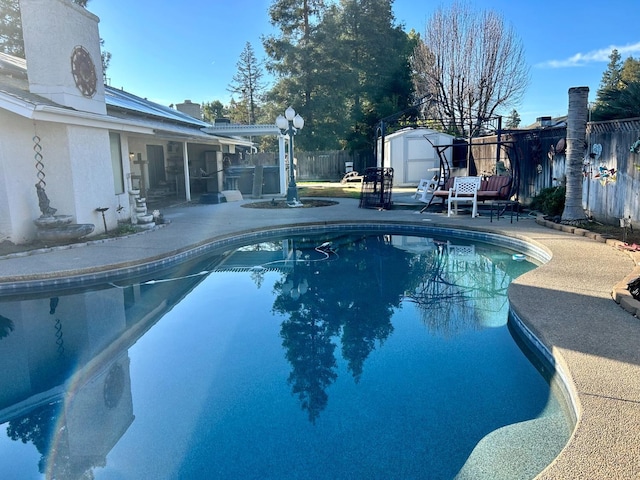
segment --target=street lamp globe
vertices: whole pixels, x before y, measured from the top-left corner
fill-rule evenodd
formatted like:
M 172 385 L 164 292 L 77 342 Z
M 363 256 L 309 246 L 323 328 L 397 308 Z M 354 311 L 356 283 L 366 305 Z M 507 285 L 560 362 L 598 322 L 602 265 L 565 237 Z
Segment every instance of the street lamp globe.
M 288 124 L 287 120 L 283 115 L 279 115 L 276 119 L 276 126 L 281 130 L 287 130 L 288 126 Z
M 296 115 L 296 113 L 293 107 L 289 106 L 285 111 L 285 116 L 288 121 L 292 121 Z

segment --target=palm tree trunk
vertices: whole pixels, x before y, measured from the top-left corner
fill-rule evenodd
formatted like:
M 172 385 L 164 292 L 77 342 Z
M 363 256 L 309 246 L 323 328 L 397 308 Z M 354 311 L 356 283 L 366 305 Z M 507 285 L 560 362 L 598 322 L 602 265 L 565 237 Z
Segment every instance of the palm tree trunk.
M 586 216 L 582 206 L 583 166 L 583 161 L 585 149 L 586 129 L 588 114 L 588 87 L 575 87 L 569 89 L 569 101 L 567 127 L 566 185 L 565 206 L 561 219 L 562 223 L 575 223 L 585 220 Z

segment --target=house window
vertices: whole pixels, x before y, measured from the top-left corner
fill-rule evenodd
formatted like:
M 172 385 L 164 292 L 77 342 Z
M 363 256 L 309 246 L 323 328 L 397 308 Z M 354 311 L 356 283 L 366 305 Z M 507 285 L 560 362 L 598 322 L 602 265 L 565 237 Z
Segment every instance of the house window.
M 109 133 L 110 145 L 110 149 L 114 181 L 115 194 L 120 194 L 124 193 L 124 176 L 122 162 L 121 146 L 119 133 Z

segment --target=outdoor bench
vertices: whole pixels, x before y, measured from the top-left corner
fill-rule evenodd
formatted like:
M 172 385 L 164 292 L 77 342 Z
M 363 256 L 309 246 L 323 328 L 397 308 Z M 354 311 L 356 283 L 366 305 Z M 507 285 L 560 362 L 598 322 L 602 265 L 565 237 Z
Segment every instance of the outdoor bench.
M 506 176 L 492 175 L 481 180 L 481 184 L 477 195 L 478 201 L 495 200 L 508 200 L 512 180 L 510 176 Z M 433 197 L 441 199 L 443 203 L 449 197 L 449 191 L 453 186 L 455 177 L 450 177 L 442 188 L 433 192 Z
M 508 176 L 492 175 L 481 180 L 480 188 L 477 193 L 477 201 L 483 202 L 488 201 L 509 201 L 512 181 L 512 177 Z M 423 193 L 419 199 L 427 204 L 419 212 L 424 213 L 436 198 L 440 199 L 443 206 L 445 201 L 449 198 L 449 192 L 454 186 L 455 177 L 450 177 L 442 187 L 433 191 L 428 188 L 428 195 Z M 419 192 L 415 193 L 417 197 Z
M 483 179 L 481 182 L 481 186 L 478 192 L 478 201 L 493 200 L 509 200 L 509 196 L 511 189 L 512 178 L 508 176 L 493 175 Z

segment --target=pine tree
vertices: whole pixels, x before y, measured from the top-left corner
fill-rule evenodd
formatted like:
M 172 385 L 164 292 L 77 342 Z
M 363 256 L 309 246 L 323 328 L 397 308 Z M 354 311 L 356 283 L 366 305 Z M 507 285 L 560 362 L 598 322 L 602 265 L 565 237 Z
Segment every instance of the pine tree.
M 258 109 L 266 86 L 262 80 L 264 74 L 262 70 L 262 65 L 256 58 L 255 53 L 251 44 L 247 42 L 236 65 L 237 70 L 228 89 L 232 93 L 239 94 L 245 106 L 248 118 L 244 123 L 255 124 Z
M 225 117 L 228 112 L 220 100 L 215 100 L 211 102 L 207 102 L 203 103 L 202 110 L 203 114 L 203 118 L 206 122 L 213 123 L 216 119 Z
M 618 51 L 613 49 L 607 69 L 603 74 L 592 115 L 592 119 L 597 121 L 628 118 L 640 117 L 640 61 L 629 56 L 623 63 Z
M 269 9 L 270 23 L 279 29 L 279 35 L 266 36 L 262 41 L 269 60 L 266 64 L 267 69 L 277 77 L 277 81 L 270 93 L 270 98 L 278 107 L 279 112 L 292 105 L 305 121 L 305 133 L 295 140 L 303 148 L 311 150 L 318 146 L 316 140 L 315 117 L 318 110 L 312 103 L 319 83 L 318 70 L 319 64 L 325 57 L 318 53 L 322 47 L 317 40 L 317 28 L 326 10 L 325 0 L 274 0 Z
M 513 109 L 507 117 L 506 116 L 505 123 L 505 127 L 513 129 L 514 128 L 518 128 L 520 124 L 521 120 L 521 118 L 519 114 L 516 109 Z
M 291 104 L 305 119 L 305 130 L 296 141 L 301 147 L 309 150 L 347 148 L 351 150 L 373 147 L 373 129 L 379 119 L 406 107 L 411 96 L 412 86 L 408 59 L 413 47 L 406 33 L 396 24 L 391 9 L 392 0 L 342 0 L 327 6 L 320 0 L 275 0 L 270 10 L 272 24 L 280 29 L 281 34 L 264 39 L 265 49 L 269 57 L 268 68 L 279 77 L 270 94 L 270 99 L 284 108 Z
M 18 0 L 0 0 L 0 51 L 4 53 L 22 58 L 25 56 L 19 2 Z
M 592 120 L 603 120 L 610 119 L 615 117 L 614 109 L 614 105 L 619 96 L 621 89 L 622 68 L 621 57 L 617 49 L 613 49 L 609 57 L 610 60 L 607 66 L 607 70 L 603 74 L 599 88 L 597 91 L 595 104 L 592 113 Z
M 380 119 L 406 109 L 410 104 L 413 91 L 409 58 L 414 46 L 409 37 L 395 21 L 391 0 L 342 0 L 341 22 L 343 34 L 341 39 L 346 53 L 341 57 L 349 88 L 344 94 L 349 108 L 350 130 L 347 137 L 349 148 L 353 150 L 373 147 L 374 129 Z
M 624 86 L 627 86 L 632 83 L 636 82 L 640 82 L 640 60 L 629 56 L 623 63 L 620 75 L 620 79 Z

